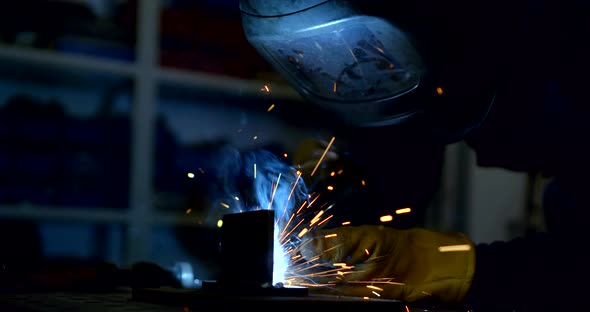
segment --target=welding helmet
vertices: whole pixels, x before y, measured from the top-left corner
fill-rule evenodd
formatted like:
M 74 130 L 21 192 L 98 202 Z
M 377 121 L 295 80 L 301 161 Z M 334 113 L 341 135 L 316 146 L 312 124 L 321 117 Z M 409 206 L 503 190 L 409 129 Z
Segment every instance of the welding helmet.
M 244 32 L 249 42 L 303 98 L 332 112 L 345 123 L 361 127 L 389 126 L 404 123 L 418 124 L 446 141 L 455 141 L 480 124 L 490 109 L 494 94 L 493 81 L 495 76 L 489 72 L 495 69 L 493 62 L 481 62 L 482 45 L 475 43 L 467 49 L 462 39 L 473 39 L 467 32 L 477 25 L 459 25 L 451 4 L 442 1 L 396 1 L 385 5 L 382 1 L 304 0 L 281 1 L 261 0 L 240 0 L 240 7 Z M 438 19 L 439 2 L 444 2 L 444 11 L 453 13 Z M 419 7 L 425 2 L 429 2 L 427 7 Z M 483 21 L 472 20 L 478 24 Z

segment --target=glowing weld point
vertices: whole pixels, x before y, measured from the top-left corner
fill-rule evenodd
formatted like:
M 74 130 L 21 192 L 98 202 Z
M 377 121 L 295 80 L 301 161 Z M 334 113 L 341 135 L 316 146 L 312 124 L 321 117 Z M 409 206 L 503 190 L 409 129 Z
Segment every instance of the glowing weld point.
M 388 222 L 393 220 L 393 216 L 389 215 L 385 215 L 385 216 L 380 217 L 380 221 L 383 222 Z
M 276 104 L 271 104 L 269 108 L 268 107 L 267 112 L 270 112 L 273 108 L 274 110 L 275 105 Z
M 188 173 L 187 174 L 188 178 L 194 178 L 195 177 L 194 173 L 190 172 Z
M 471 246 L 467 244 L 463 244 L 465 245 L 458 245 L 440 246 L 438 248 L 439 252 L 450 252 L 465 251 L 469 251 L 471 248 Z
M 221 202 L 220 205 L 226 208 L 227 208 L 231 207 L 227 204 L 223 202 Z
M 394 212 L 397 214 L 402 214 L 411 212 L 411 208 L 400 208 L 402 209 L 398 209 Z

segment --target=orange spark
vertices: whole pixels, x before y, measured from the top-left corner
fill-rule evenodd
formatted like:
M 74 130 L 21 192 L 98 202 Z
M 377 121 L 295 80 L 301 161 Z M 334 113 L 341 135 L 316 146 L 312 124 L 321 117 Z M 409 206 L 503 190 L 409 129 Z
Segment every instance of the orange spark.
M 192 209 L 190 208 L 186 210 L 186 214 L 190 214 L 192 211 Z
M 333 216 L 334 215 L 330 215 L 330 216 L 326 218 L 317 224 L 317 226 L 319 226 L 331 219 Z
M 312 225 L 319 221 L 319 220 L 324 213 L 323 209 L 322 211 L 321 209 L 314 217 L 310 222 L 310 225 Z
M 291 199 L 293 193 L 299 181 L 301 176 L 301 172 L 299 171 L 297 171 L 296 174 L 297 174 L 297 178 L 293 185 L 293 186 L 288 197 L 287 202 Z M 285 156 L 286 158 L 286 153 Z
M 346 221 L 342 223 L 343 227 L 345 225 L 349 225 L 352 223 L 350 221 Z
M 334 187 L 330 185 L 331 186 L 327 186 L 327 190 L 331 191 L 334 190 Z
M 320 195 L 319 193 L 314 199 L 312 199 L 308 205 L 308 207 L 310 207 L 316 202 Z
M 323 237 L 325 238 L 330 238 L 337 237 L 337 234 L 335 233 L 331 233 L 333 234 L 328 234 Z
M 370 285 L 366 285 L 367 288 L 376 290 L 381 291 L 383 291 L 383 289 L 376 286 Z
M 411 212 L 411 208 L 408 207 L 406 208 L 397 209 L 395 212 L 397 214 L 402 214 Z
M 437 94 L 441 96 L 443 95 L 444 91 L 442 87 L 437 87 L 436 90 Z
M 305 202 L 303 202 L 295 214 L 298 215 L 299 215 L 299 214 L 304 207 L 305 207 L 307 203 Z
M 267 110 L 267 112 L 270 112 L 273 108 L 274 110 L 275 104 L 271 104 Z
M 299 228 L 299 227 L 303 222 L 306 219 L 303 219 L 299 221 L 296 226 L 293 227 L 286 236 L 281 236 L 283 237 L 287 237 L 291 235 L 295 230 L 295 229 Z M 307 231 L 307 229 L 303 229 L 306 231 Z M 306 233 L 301 234 L 303 235 Z M 300 235 L 299 237 L 301 237 Z
M 305 227 L 298 235 L 299 238 L 303 237 L 308 231 L 307 227 L 306 229 Z
M 388 222 L 393 220 L 393 216 L 389 215 L 385 215 L 385 216 L 380 217 L 380 221 L 383 222 Z
M 364 250 L 367 255 L 370 255 L 370 253 L 368 249 L 366 249 Z
M 450 252 L 465 251 L 469 251 L 471 248 L 472 247 L 468 244 L 464 244 L 463 245 L 459 245 L 439 246 L 438 248 L 439 252 Z
M 335 140 L 335 137 L 332 137 L 326 148 L 321 156 L 313 170 L 310 175 L 313 176 L 321 163 L 325 157 L 330 148 Z

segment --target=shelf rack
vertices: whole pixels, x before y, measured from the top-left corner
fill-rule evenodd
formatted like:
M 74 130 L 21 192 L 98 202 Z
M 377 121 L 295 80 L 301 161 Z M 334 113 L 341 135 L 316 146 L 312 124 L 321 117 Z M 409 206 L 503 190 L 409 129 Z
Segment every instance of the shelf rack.
M 164 68 L 159 65 L 159 1 L 147 0 L 139 0 L 138 4 L 138 16 L 136 53 L 134 62 L 106 59 L 100 57 L 43 50 L 14 46 L 0 45 L 0 63 L 8 65 L 18 71 L 25 67 L 33 71 L 27 75 L 38 75 L 55 74 L 45 72 L 54 70 L 64 74 L 70 72 L 79 76 L 81 72 L 92 75 L 104 75 L 133 81 L 133 105 L 131 115 L 131 156 L 129 206 L 127 210 L 115 210 L 106 208 L 72 207 L 16 206 L 0 205 L 0 217 L 78 221 L 123 223 L 127 225 L 125 244 L 127 248 L 124 263 L 129 264 L 148 259 L 151 252 L 149 239 L 153 225 L 197 225 L 196 216 L 156 212 L 152 201 L 153 188 L 154 152 L 156 109 L 159 85 L 171 85 L 178 87 L 203 89 L 212 92 L 253 96 L 260 96 L 267 82 L 256 80 L 236 78 L 222 75 L 168 68 Z M 271 93 L 272 98 L 298 101 L 302 99 L 295 91 L 286 85 L 273 83 Z

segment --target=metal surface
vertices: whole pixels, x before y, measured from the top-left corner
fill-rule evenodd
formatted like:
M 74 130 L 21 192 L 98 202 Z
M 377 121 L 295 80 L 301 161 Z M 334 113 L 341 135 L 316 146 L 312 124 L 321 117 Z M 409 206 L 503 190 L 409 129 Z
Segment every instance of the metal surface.
M 9 294 L 0 294 L 0 311 L 7 312 L 83 312 L 179 312 L 183 312 L 187 311 L 183 307 L 171 306 L 165 306 L 141 302 L 132 302 L 130 292 L 126 291 L 121 292 L 92 294 L 69 292 L 45 293 Z
M 321 312 L 336 310 L 361 309 L 380 309 L 388 312 L 407 311 L 404 303 L 396 300 L 368 299 L 357 297 L 348 297 L 310 294 L 305 296 L 286 296 L 244 295 L 209 292 L 197 289 L 190 290 L 182 289 L 173 289 L 156 288 L 152 289 L 133 289 L 133 300 L 172 306 L 178 306 L 205 312 L 210 311 L 234 311 L 251 309 L 259 309 L 265 311 L 273 309 L 294 310 L 300 310 L 310 312 L 316 311 Z
M 324 312 L 339 309 L 370 309 L 377 308 L 381 311 L 394 312 L 398 311 L 413 312 L 468 312 L 461 310 L 431 309 L 407 307 L 398 301 L 392 301 L 372 299 L 311 296 L 304 298 L 264 298 L 260 297 L 246 298 L 205 297 L 194 294 L 196 290 L 163 289 L 144 290 L 132 294 L 129 289 L 115 292 L 97 293 L 63 292 L 39 293 L 0 294 L 0 311 L 5 312 L 124 312 L 192 312 L 225 311 L 231 308 L 232 303 L 237 311 L 241 311 L 248 307 L 260 308 L 264 311 L 271 308 L 279 308 L 285 310 L 301 308 L 307 312 L 318 311 Z M 230 301 L 230 305 L 224 303 Z

